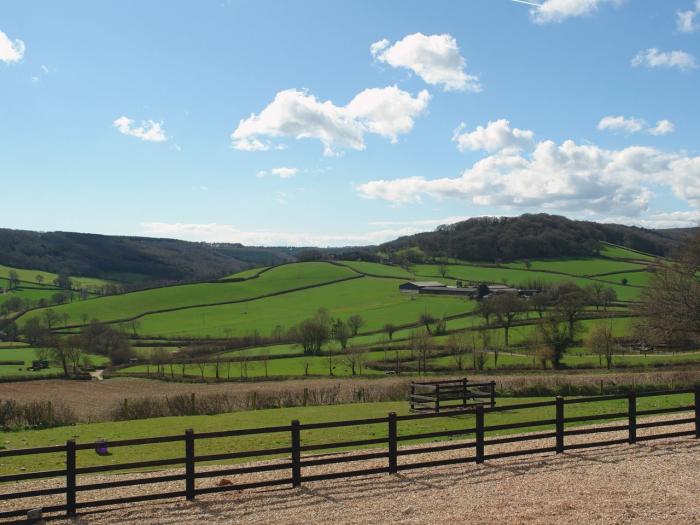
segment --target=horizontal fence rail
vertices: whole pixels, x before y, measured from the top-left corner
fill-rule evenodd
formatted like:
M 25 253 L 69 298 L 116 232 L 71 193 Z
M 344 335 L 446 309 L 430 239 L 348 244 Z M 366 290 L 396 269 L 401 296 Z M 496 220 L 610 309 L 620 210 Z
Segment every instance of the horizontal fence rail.
M 0 476 L 0 483 L 56 478 L 65 478 L 65 486 L 1 494 L 0 500 L 13 500 L 60 495 L 65 497 L 64 504 L 41 507 L 43 514 L 63 513 L 73 517 L 82 509 L 183 497 L 190 501 L 201 495 L 228 491 L 280 486 L 298 487 L 305 482 L 387 473 L 392 474 L 406 470 L 458 464 L 481 463 L 487 460 L 536 454 L 561 453 L 565 451 L 687 436 L 700 437 L 700 385 L 692 389 L 646 392 L 567 399 L 557 396 L 554 400 L 499 406 L 486 406 L 480 403 L 473 407 L 441 412 L 398 415 L 390 412 L 387 417 L 303 424 L 294 419 L 290 425 L 199 433 L 189 430 L 179 435 L 132 439 L 97 443 L 112 447 L 134 447 L 167 443 L 180 443 L 184 453 L 182 457 L 82 467 L 77 466 L 77 451 L 95 449 L 96 443 L 77 443 L 71 439 L 63 445 L 0 451 L 0 458 L 45 454 L 65 454 L 65 469 Z M 271 434 L 281 434 L 289 437 L 289 446 L 213 454 L 197 454 L 197 443 L 207 440 Z M 308 444 L 302 440 L 304 432 L 322 429 L 338 429 L 368 425 L 386 425 L 386 437 Z M 77 501 L 80 493 L 136 486 L 154 485 L 167 482 L 184 482 L 181 490 L 95 500 Z M 474 416 L 474 423 L 470 427 L 409 434 L 399 432 L 399 423 L 432 418 L 448 418 L 463 415 Z M 93 482 L 77 479 L 79 475 L 158 467 L 179 466 L 184 472 L 110 481 Z M 487 414 L 546 407 L 554 408 L 554 418 L 493 425 L 486 425 Z M 626 412 L 601 412 L 582 416 L 566 417 L 566 405 L 626 400 Z M 664 396 L 693 393 L 694 405 L 638 410 L 636 401 L 641 397 Z M 251 482 L 227 483 L 211 487 L 197 487 L 197 479 L 264 473 L 280 473 L 282 477 Z M 369 460 L 383 460 L 385 466 L 318 474 L 302 474 L 305 468 L 324 465 L 349 464 Z M 197 463 L 221 461 L 244 458 L 275 459 L 275 463 L 222 467 L 215 470 L 196 471 Z M 487 446 L 552 439 L 549 445 L 487 454 Z M 400 464 L 399 458 L 455 450 L 465 451 L 461 456 Z M 569 437 L 627 431 L 625 439 L 609 439 L 580 443 L 565 443 Z M 399 449 L 401 442 L 451 437 L 473 438 L 465 442 L 431 443 Z M 695 429 L 638 436 L 637 430 L 668 427 L 693 424 Z M 370 449 L 349 455 L 304 453 L 384 445 L 384 450 Z M 692 417 L 638 422 L 639 416 L 672 414 L 693 411 Z M 24 507 L 0 512 L 0 519 L 25 517 L 34 507 Z M 487 437 L 488 432 L 538 428 L 534 432 L 498 437 Z M 597 427 L 566 428 L 572 424 L 590 423 L 615 423 Z

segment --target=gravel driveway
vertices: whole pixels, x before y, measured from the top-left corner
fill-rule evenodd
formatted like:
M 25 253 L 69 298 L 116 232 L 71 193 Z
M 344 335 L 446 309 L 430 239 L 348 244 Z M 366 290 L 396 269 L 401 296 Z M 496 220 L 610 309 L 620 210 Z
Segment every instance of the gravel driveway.
M 203 496 L 191 503 L 180 500 L 156 503 L 142 503 L 83 514 L 75 521 L 61 519 L 52 523 L 107 524 L 273 523 L 306 524 L 347 523 L 464 523 L 609 524 L 640 523 L 699 524 L 700 515 L 700 439 L 677 438 L 642 443 L 545 455 L 488 461 L 482 465 L 471 464 L 423 469 L 395 475 L 383 475 L 309 483 L 298 489 L 283 488 L 252 490 Z M 522 447 L 551 446 L 551 441 L 489 446 L 486 454 Z M 571 438 L 570 443 L 625 437 L 624 433 L 612 432 Z M 151 487 L 142 488 L 114 489 L 94 497 L 114 497 L 155 490 Z M 401 462 L 453 457 L 466 451 L 452 451 L 426 456 L 404 456 Z M 638 435 L 693 428 L 686 425 L 665 429 L 646 429 Z M 158 491 L 182 490 L 182 483 L 160 484 Z M 21 489 L 46 487 L 55 481 L 22 484 Z M 337 465 L 310 468 L 308 474 L 334 470 Z M 366 461 L 351 468 L 382 466 L 382 462 Z M 199 486 L 214 486 L 220 478 L 200 480 Z M 269 473 L 246 476 L 245 481 L 269 478 Z M 89 478 L 93 481 L 115 480 L 114 475 Z M 0 508 L 9 508 L 6 502 L 0 502 Z M 674 418 L 688 417 L 678 413 Z

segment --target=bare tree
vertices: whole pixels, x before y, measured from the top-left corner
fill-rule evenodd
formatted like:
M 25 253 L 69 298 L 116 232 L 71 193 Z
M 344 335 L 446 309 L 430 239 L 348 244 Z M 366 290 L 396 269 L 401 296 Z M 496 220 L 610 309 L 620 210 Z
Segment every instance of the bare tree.
M 633 311 L 640 316 L 640 321 L 646 325 L 644 330 L 648 342 L 655 346 L 666 345 L 675 348 L 690 348 L 700 343 L 700 282 L 697 277 L 700 266 L 700 234 L 696 234 L 680 250 L 677 263 L 659 263 L 646 288 L 642 291 L 641 302 Z
M 393 335 L 396 331 L 396 327 L 392 324 L 388 323 L 384 325 L 383 330 L 388 336 L 389 340 L 393 340 Z
M 356 337 L 358 334 L 361 327 L 365 325 L 364 319 L 359 315 L 355 314 L 348 318 L 347 323 L 351 331 L 352 337 Z
M 20 281 L 18 273 L 14 270 L 10 270 L 8 274 L 8 290 L 12 290 L 16 289 L 19 285 Z
M 418 373 L 425 375 L 427 368 L 427 363 L 433 351 L 433 342 L 428 332 L 420 329 L 412 330 L 410 338 L 411 348 L 417 353 L 418 369 Z
M 463 370 L 467 354 L 472 350 L 469 337 L 465 332 L 458 332 L 450 335 L 447 341 L 446 345 L 453 359 L 458 370 Z
M 612 367 L 614 351 L 616 346 L 613 332 L 612 325 L 607 323 L 601 323 L 593 326 L 586 338 L 585 345 L 591 352 L 598 355 L 600 360 L 604 357 L 606 361 L 606 365 L 609 370 Z
M 431 326 L 435 321 L 435 319 L 430 313 L 424 312 L 419 317 L 419 323 L 423 325 L 426 330 L 428 335 L 432 335 Z
M 565 320 L 568 325 L 569 331 L 569 339 L 573 341 L 575 333 L 575 324 L 581 313 L 583 313 L 586 307 L 590 302 L 589 294 L 574 283 L 563 283 L 556 288 L 554 306 L 559 318 Z
M 504 329 L 504 342 L 506 349 L 509 349 L 509 331 L 518 316 L 527 311 L 526 302 L 515 294 L 507 293 L 486 299 L 482 303 L 489 303 L 492 311 L 495 315 L 499 325 Z

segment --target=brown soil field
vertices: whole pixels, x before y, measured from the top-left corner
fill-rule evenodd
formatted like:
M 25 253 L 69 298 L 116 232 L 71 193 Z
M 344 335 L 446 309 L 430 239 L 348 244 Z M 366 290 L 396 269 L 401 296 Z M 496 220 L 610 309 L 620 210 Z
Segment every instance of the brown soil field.
M 12 399 L 20 402 L 41 401 L 59 401 L 71 408 L 81 421 L 99 421 L 109 419 L 109 412 L 126 398 L 131 400 L 148 397 L 163 397 L 193 393 L 197 395 L 220 394 L 244 395 L 254 391 L 271 396 L 287 394 L 295 394 L 298 398 L 305 387 L 310 390 L 335 389 L 332 396 L 336 403 L 357 402 L 357 390 L 364 390 L 363 402 L 403 399 L 411 378 L 395 377 L 376 379 L 357 379 L 347 378 L 276 381 L 208 383 L 184 383 L 132 378 L 116 378 L 98 381 L 36 380 L 32 381 L 0 383 L 0 400 Z M 602 382 L 604 386 L 627 384 L 631 385 L 674 384 L 681 386 L 691 385 L 700 379 L 700 370 L 668 371 L 605 373 L 578 373 L 502 374 L 471 376 L 476 380 L 496 381 L 498 390 L 520 389 L 534 385 L 555 389 L 562 385 L 585 385 L 597 388 Z
M 700 523 L 700 439 L 676 438 L 641 443 L 508 459 L 491 460 L 481 465 L 470 464 L 427 468 L 394 475 L 388 474 L 306 483 L 299 489 L 283 488 L 249 490 L 202 496 L 192 503 L 181 499 L 156 503 L 137 503 L 126 506 L 87 511 L 74 520 L 60 519 L 51 523 L 78 523 L 88 525 L 120 523 L 124 525 L 147 523 L 170 524 L 212 523 L 359 524 L 375 523 L 566 524 L 647 524 L 670 523 L 681 525 Z M 182 482 L 110 490 L 108 494 L 91 492 L 80 496 L 99 498 L 182 490 Z M 551 446 L 551 442 L 530 441 L 523 444 L 494 445 L 487 447 L 487 454 L 527 447 Z M 427 455 L 402 456 L 400 463 L 454 457 L 466 452 L 458 450 Z M 587 442 L 624 437 L 625 433 L 612 432 L 604 434 L 572 437 L 568 442 Z M 56 486 L 53 480 L 11 486 L 18 490 Z M 337 465 L 304 469 L 305 475 L 338 470 Z M 269 479 L 270 473 L 246 475 L 235 483 Z M 368 468 L 384 464 L 374 460 L 354 464 L 345 468 Z M 215 477 L 199 480 L 198 487 L 214 486 L 220 479 Z M 45 498 L 31 502 L 36 506 L 57 503 L 61 500 Z M 88 479 L 95 482 L 116 480 L 116 476 L 93 476 Z M 644 429 L 639 436 L 670 431 L 666 429 Z M 18 505 L 0 498 L 0 510 Z M 693 427 L 685 425 L 672 430 Z M 674 418 L 688 417 L 679 413 Z
M 131 400 L 149 397 L 155 398 L 194 393 L 198 395 L 218 394 L 245 395 L 253 391 L 272 397 L 283 397 L 286 393 L 299 397 L 304 388 L 311 390 L 334 389 L 332 396 L 317 396 L 321 398 L 332 398 L 334 403 L 349 403 L 358 401 L 357 390 L 363 390 L 363 401 L 382 401 L 404 399 L 412 378 L 387 377 L 379 379 L 355 379 L 349 378 L 276 381 L 209 383 L 180 383 L 151 379 L 117 378 L 100 381 L 67 381 L 58 379 L 18 382 L 0 383 L 0 400 L 12 399 L 20 402 L 41 401 L 60 401 L 69 407 L 81 421 L 101 421 L 110 419 L 109 414 L 117 405 L 127 399 Z M 604 386 L 617 385 L 691 385 L 700 379 L 700 370 L 683 371 L 634 372 L 618 373 L 568 373 L 485 375 L 473 376 L 476 380 L 485 381 L 495 380 L 497 390 L 520 389 L 534 385 L 553 389 L 563 385 L 585 385 L 597 388 L 602 382 Z M 327 400 L 317 404 L 329 404 Z

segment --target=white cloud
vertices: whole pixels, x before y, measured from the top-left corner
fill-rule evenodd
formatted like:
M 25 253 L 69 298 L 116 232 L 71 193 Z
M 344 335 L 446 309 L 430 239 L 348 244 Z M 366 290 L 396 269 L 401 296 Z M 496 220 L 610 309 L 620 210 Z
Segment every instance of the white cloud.
M 466 124 L 462 123 L 455 131 L 452 140 L 457 143 L 457 146 L 460 151 L 470 150 L 474 151 L 479 150 L 483 150 L 490 152 L 507 149 L 517 150 L 527 147 L 532 144 L 534 136 L 534 132 L 530 130 L 524 130 L 510 127 L 510 122 L 505 119 L 501 119 L 494 121 L 489 121 L 486 127 L 480 125 L 472 132 L 466 130 Z
M 551 141 L 540 141 L 528 155 L 505 150 L 481 159 L 456 178 L 442 178 L 429 180 L 418 176 L 389 180 L 374 180 L 357 187 L 361 196 L 401 203 L 419 202 L 424 195 L 440 198 L 455 197 L 469 200 L 476 205 L 503 207 L 511 209 L 532 209 L 586 213 L 614 212 L 626 216 L 635 216 L 647 209 L 652 193 L 648 186 L 659 185 L 670 187 L 677 196 L 696 206 L 700 206 L 700 157 L 691 158 L 676 154 L 668 154 L 653 148 L 634 146 L 619 150 L 606 150 L 594 145 L 579 145 L 570 140 L 558 145 Z
M 296 175 L 300 170 L 296 168 L 282 167 L 270 169 L 269 171 L 265 170 L 258 171 L 255 175 L 260 178 L 270 175 L 273 175 L 282 178 L 290 178 Z
M 147 142 L 163 142 L 167 140 L 167 136 L 162 128 L 162 123 L 151 120 L 142 121 L 140 126 L 134 126 L 135 121 L 125 116 L 121 116 L 112 123 L 118 130 L 122 134 L 135 137 Z
M 532 19 L 536 22 L 542 24 L 556 22 L 561 22 L 569 18 L 589 15 L 598 10 L 599 7 L 605 4 L 613 4 L 617 5 L 622 4 L 625 0 L 546 0 L 530 11 Z
M 601 222 L 633 225 L 648 228 L 658 229 L 671 228 L 679 228 L 696 227 L 700 226 L 700 211 L 693 211 L 656 212 L 649 214 L 643 217 L 634 218 L 624 217 L 607 217 L 601 220 Z
M 670 121 L 665 119 L 663 120 L 657 121 L 656 126 L 647 130 L 651 134 L 655 136 L 659 136 L 669 134 L 675 132 L 675 125 Z
M 411 226 L 389 228 L 371 229 L 365 232 L 342 234 L 322 234 L 303 232 L 284 232 L 268 230 L 242 230 L 230 224 L 209 223 L 205 224 L 191 223 L 178 223 L 150 222 L 141 224 L 142 233 L 146 235 L 203 242 L 222 243 L 241 243 L 246 245 L 269 246 L 342 246 L 375 244 L 394 239 L 399 236 L 413 234 L 424 229 Z M 287 196 L 281 195 L 282 200 Z
M 427 90 L 422 90 L 415 98 L 409 93 L 401 90 L 395 86 L 390 86 L 382 89 L 378 88 L 367 89 L 355 96 L 345 109 L 348 116 L 361 123 L 368 132 L 380 135 L 390 139 L 391 143 L 397 143 L 399 134 L 407 134 L 412 130 L 415 117 L 421 114 L 426 110 L 431 97 Z
M 24 42 L 19 39 L 11 40 L 4 32 L 0 31 L 0 61 L 7 63 L 15 63 L 20 61 L 23 59 L 26 47 Z
M 621 116 L 604 116 L 597 125 L 597 130 L 603 130 L 622 131 L 628 133 L 636 133 L 641 131 L 648 127 L 647 123 L 644 119 L 632 118 L 628 118 Z
M 384 39 L 374 43 L 370 47 L 370 52 L 375 59 L 396 68 L 403 67 L 411 70 L 430 85 L 441 85 L 445 91 L 471 91 L 478 92 L 482 89 L 477 76 L 466 74 L 466 61 L 461 55 L 456 41 L 450 34 L 434 35 L 425 35 L 420 32 L 406 36 L 392 45 L 388 40 Z
M 646 120 L 639 118 L 619 116 L 604 116 L 597 125 L 598 130 L 620 131 L 629 134 L 644 132 L 655 136 L 659 136 L 669 134 L 675 131 L 675 125 L 670 121 L 665 119 L 657 121 L 656 126 L 650 127 Z
M 695 20 L 700 13 L 700 0 L 696 0 L 694 4 L 694 8 L 686 11 L 677 10 L 677 31 L 685 33 L 691 33 L 697 30 L 700 26 Z
M 677 50 L 665 52 L 660 51 L 656 48 L 648 48 L 650 49 L 640 51 L 631 61 L 632 67 L 661 68 L 677 68 L 683 71 L 698 68 L 697 63 L 694 56 L 686 52 Z
M 324 154 L 328 156 L 336 154 L 336 150 L 348 148 L 358 150 L 365 149 L 364 136 L 366 132 L 378 134 L 387 137 L 394 143 L 399 135 L 410 132 L 417 117 L 427 109 L 430 96 L 427 91 L 422 91 L 416 98 L 394 86 L 383 88 L 367 89 L 356 95 L 347 106 L 337 106 L 331 101 L 321 102 L 307 92 L 294 89 L 279 92 L 274 99 L 261 113 L 242 120 L 232 135 L 233 148 L 246 151 L 267 150 L 273 146 L 268 142 L 263 142 L 262 137 L 272 138 L 291 137 L 298 139 L 311 138 L 320 140 L 324 146 Z

